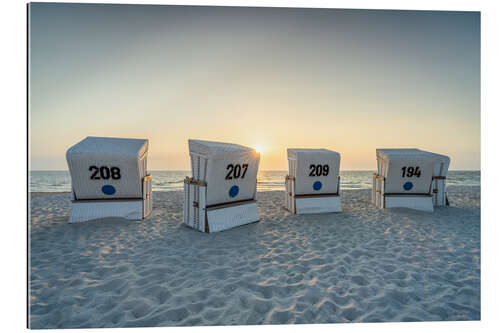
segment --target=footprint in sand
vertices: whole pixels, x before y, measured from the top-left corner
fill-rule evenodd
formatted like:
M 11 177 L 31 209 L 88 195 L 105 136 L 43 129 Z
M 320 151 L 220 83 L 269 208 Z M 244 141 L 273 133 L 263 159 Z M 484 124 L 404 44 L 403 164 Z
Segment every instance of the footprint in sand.
M 143 317 L 151 311 L 152 307 L 148 303 L 141 301 L 139 301 L 131 312 L 135 319 L 136 318 L 137 319 Z
M 264 300 L 256 300 L 254 304 L 254 310 L 255 312 L 260 314 L 264 314 L 270 311 L 272 306 L 272 304 L 270 301 Z
M 396 270 L 396 266 L 390 264 L 386 264 L 381 266 L 383 270 L 390 273 L 395 271 Z
M 284 324 L 291 323 L 293 318 L 293 314 L 291 312 L 287 311 L 279 311 L 275 310 L 271 315 L 268 321 L 269 321 L 270 324 Z
M 366 278 L 360 275 L 356 275 L 358 276 L 353 276 L 351 277 L 351 281 L 360 286 L 365 286 L 369 284 L 369 283 L 366 279 Z
M 348 307 L 350 308 L 345 308 L 341 313 L 344 318 L 350 321 L 353 321 L 357 319 L 362 313 L 355 308 L 353 307 Z

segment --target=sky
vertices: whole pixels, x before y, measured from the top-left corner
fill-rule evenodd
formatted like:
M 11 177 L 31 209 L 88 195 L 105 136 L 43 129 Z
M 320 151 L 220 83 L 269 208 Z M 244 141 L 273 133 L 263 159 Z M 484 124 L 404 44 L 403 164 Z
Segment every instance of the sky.
M 191 138 L 236 143 L 261 149 L 261 170 L 287 170 L 286 148 L 327 148 L 341 153 L 341 170 L 376 170 L 375 148 L 418 148 L 448 155 L 454 170 L 480 170 L 480 12 L 362 10 L 222 7 L 33 3 L 29 10 L 29 149 L 31 170 L 67 170 L 65 155 L 67 149 L 87 136 L 146 138 L 150 141 L 148 164 L 149 170 L 186 170 L 190 168 L 187 139 Z

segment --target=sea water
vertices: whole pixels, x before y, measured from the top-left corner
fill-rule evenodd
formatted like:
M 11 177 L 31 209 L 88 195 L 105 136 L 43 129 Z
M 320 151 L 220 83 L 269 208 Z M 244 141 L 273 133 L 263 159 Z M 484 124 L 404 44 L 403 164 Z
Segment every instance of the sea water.
M 68 171 L 31 171 L 29 174 L 29 192 L 69 192 L 71 188 L 71 180 Z M 188 169 L 187 171 L 151 171 L 153 191 L 165 191 L 182 190 L 184 178 L 192 175 Z M 372 175 L 374 171 L 340 171 L 340 185 L 341 189 L 371 189 L 372 185 Z M 259 171 L 257 178 L 257 187 L 258 191 L 263 191 L 284 190 L 284 181 L 287 171 Z M 449 171 L 447 177 L 447 185 L 476 186 L 480 186 L 480 171 Z

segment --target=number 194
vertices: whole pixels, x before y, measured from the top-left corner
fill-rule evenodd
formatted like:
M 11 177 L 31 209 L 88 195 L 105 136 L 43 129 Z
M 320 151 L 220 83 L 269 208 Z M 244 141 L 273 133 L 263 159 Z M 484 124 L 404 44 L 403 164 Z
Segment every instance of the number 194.
M 409 178 L 414 176 L 418 178 L 419 177 L 421 176 L 421 171 L 419 167 L 413 167 L 409 166 L 411 167 L 402 167 L 402 178 L 407 177 Z

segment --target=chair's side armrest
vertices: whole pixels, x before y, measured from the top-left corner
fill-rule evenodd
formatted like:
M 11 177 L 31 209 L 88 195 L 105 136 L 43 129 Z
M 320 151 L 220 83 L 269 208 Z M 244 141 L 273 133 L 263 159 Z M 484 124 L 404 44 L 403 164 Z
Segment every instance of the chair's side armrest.
M 152 189 L 152 176 L 151 174 L 147 174 L 143 179 L 142 193 L 142 197 L 143 199 L 147 199 L 151 197 Z

